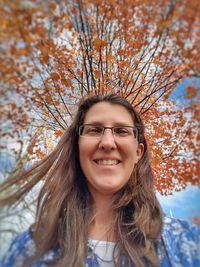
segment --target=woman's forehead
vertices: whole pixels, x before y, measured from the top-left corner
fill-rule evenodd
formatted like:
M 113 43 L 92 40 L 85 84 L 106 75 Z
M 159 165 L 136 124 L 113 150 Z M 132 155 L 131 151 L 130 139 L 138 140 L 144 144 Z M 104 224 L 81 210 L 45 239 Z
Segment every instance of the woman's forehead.
M 93 123 L 98 122 L 103 123 L 110 122 L 120 124 L 129 123 L 127 124 L 133 123 L 133 119 L 129 111 L 123 106 L 119 104 L 113 104 L 109 102 L 100 102 L 95 104 L 87 111 L 87 112 L 84 119 L 84 123 Z

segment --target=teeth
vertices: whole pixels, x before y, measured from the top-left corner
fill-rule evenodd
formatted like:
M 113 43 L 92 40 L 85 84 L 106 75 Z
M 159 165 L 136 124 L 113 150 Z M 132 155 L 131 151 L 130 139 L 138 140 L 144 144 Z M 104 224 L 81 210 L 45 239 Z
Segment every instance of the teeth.
M 118 160 L 97 160 L 97 162 L 96 160 L 97 164 L 102 165 L 117 165 L 119 163 Z

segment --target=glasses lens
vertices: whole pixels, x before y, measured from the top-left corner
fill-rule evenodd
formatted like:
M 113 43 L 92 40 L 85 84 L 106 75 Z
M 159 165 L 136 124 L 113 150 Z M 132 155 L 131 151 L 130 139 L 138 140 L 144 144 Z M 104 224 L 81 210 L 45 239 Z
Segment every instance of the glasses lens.
M 120 137 L 132 135 L 133 133 L 133 129 L 130 127 L 122 126 L 124 127 L 114 127 L 113 130 L 115 135 L 118 136 L 122 136 Z
M 104 129 L 108 129 L 112 130 L 113 134 L 117 137 L 125 137 L 132 136 L 134 135 L 136 139 L 137 137 L 137 128 L 130 126 L 125 126 L 109 127 L 90 125 L 82 125 L 81 127 L 80 125 L 79 132 L 80 136 L 91 137 L 99 137 L 103 135 L 104 131 Z
M 88 125 L 84 125 L 79 128 L 81 128 L 80 133 L 81 136 L 95 137 L 100 136 L 102 135 L 104 128 L 105 127 L 99 126 Z
M 116 136 L 123 137 L 130 136 L 134 135 L 136 139 L 137 133 L 137 129 L 133 127 L 129 126 L 121 126 L 123 127 L 119 126 L 121 127 L 115 127 L 114 126 L 113 131 Z

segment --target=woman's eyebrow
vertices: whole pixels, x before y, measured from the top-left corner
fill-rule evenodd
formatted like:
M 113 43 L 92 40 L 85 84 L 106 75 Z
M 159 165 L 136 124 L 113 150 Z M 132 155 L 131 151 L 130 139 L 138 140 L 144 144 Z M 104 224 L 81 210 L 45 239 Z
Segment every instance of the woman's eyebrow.
M 122 126 L 134 126 L 134 123 L 126 122 L 116 122 L 111 125 L 115 127 Z M 89 121 L 91 122 L 86 122 L 83 124 L 87 124 L 101 126 L 112 126 L 110 125 L 104 125 L 106 124 L 99 121 Z
M 103 123 L 99 121 L 89 121 L 91 122 L 86 122 L 83 124 L 96 125 L 104 126 L 104 123 Z

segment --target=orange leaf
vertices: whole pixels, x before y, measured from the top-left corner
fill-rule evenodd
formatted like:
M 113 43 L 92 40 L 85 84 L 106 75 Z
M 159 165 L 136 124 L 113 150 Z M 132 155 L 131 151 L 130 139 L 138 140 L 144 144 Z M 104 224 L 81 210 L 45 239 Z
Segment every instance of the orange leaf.
M 83 73 L 79 68 L 77 71 L 77 73 L 80 77 Z
M 52 102 L 51 97 L 47 95 L 46 97 L 45 95 L 45 101 L 49 104 Z
M 63 135 L 63 131 L 61 130 L 56 130 L 54 133 L 55 136 L 58 137 L 62 136 Z
M 64 89 L 59 87 L 58 87 L 54 90 L 58 93 L 63 93 L 64 91 Z
M 28 146 L 27 151 L 29 154 L 33 154 L 33 150 L 32 146 Z
M 16 109 L 16 104 L 14 103 L 10 103 L 10 105 L 12 109 L 12 110 Z
M 60 102 L 58 101 L 54 101 L 54 105 L 57 106 L 61 105 L 60 104 Z
M 65 79 L 64 77 L 61 81 L 63 85 L 65 85 L 67 87 L 71 87 L 72 85 L 72 81 L 69 79 Z
M 108 61 L 113 61 L 114 60 L 114 56 L 112 54 L 108 54 L 106 58 L 107 58 Z
M 94 71 L 94 77 L 97 79 L 101 78 L 100 77 L 100 71 L 98 70 L 96 71 Z
M 59 80 L 59 75 L 56 73 L 52 73 L 51 76 L 52 80 L 57 81 Z
M 35 153 L 39 158 L 43 158 L 47 155 L 45 153 L 40 150 L 42 149 L 37 149 L 35 152 Z
M 69 73 L 69 78 L 73 78 L 72 79 L 76 76 L 72 73 Z
M 186 93 L 185 97 L 186 99 L 191 98 L 196 96 L 197 92 L 196 88 L 195 88 L 191 86 L 187 86 L 186 89 L 187 92 Z
M 102 46 L 103 47 L 108 45 L 108 42 L 105 40 L 99 39 L 98 37 L 94 39 L 94 49 L 96 50 L 100 50 Z
M 162 161 L 162 159 L 158 156 L 153 156 L 152 161 L 152 165 L 155 166 L 160 165 Z

